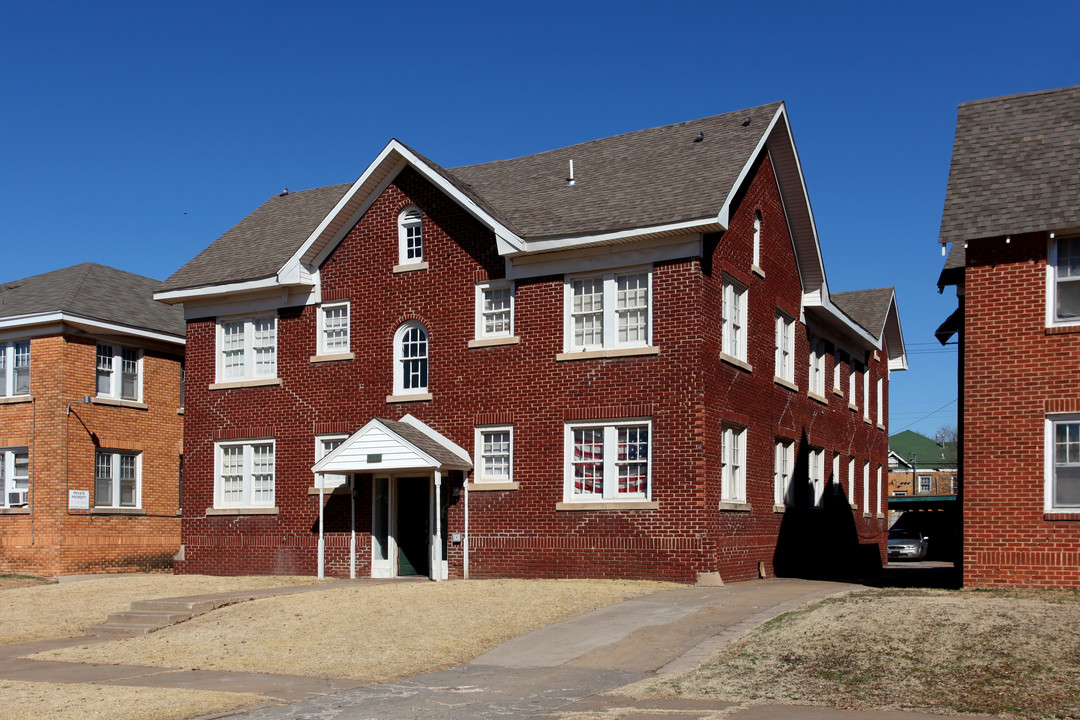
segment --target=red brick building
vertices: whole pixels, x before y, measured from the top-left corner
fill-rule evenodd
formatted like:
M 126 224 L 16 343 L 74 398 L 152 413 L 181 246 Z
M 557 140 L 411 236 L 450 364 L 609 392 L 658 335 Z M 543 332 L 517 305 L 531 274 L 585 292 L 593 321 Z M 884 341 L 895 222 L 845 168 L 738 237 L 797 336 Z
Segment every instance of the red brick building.
M 1056 90 L 970 102 L 961 104 L 939 241 L 952 245 L 938 286 L 956 286 L 960 307 L 937 332 L 942 342 L 959 333 L 960 355 L 960 492 L 963 514 L 963 581 L 969 587 L 1080 587 L 1080 172 L 1080 86 Z
M 182 445 L 181 380 L 184 343 L 183 313 L 152 300 L 156 280 L 91 263 L 83 264 L 0 285 L 0 572 L 24 572 L 51 576 L 90 572 L 168 570 L 180 544 L 179 493 Z
M 393 140 L 355 183 L 274 196 L 166 281 L 155 297 L 185 306 L 188 334 L 182 573 L 314 573 L 372 575 L 660 578 L 684 582 L 746 579 L 763 574 L 851 569 L 856 562 L 880 563 L 884 552 L 888 374 L 907 364 L 892 289 L 831 295 L 784 105 L 775 104 L 504 161 L 447 170 Z M 805 554 L 808 531 L 829 542 Z

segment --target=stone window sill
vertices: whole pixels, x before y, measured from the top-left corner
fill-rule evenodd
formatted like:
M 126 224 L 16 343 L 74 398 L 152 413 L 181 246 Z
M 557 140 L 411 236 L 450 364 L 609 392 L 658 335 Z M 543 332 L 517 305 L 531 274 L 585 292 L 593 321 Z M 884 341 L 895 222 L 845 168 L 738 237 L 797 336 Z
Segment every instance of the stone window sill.
M 341 361 L 346 361 L 355 359 L 355 354 L 351 352 L 341 353 L 321 355 L 310 356 L 309 361 L 312 363 L 317 363 Z
M 389 395 L 385 398 L 387 403 L 427 402 L 433 400 L 433 395 L 430 393 L 416 393 L 418 394 L 404 395 Z
M 774 505 L 773 508 L 773 512 L 776 513 L 785 513 L 787 509 L 785 505 Z
M 398 265 L 394 266 L 393 271 L 394 274 L 399 274 L 423 270 L 427 270 L 429 266 L 428 262 L 424 261 L 423 262 Z
M 15 508 L 0 508 L 0 515 L 30 515 L 30 507 L 17 507 Z
M 90 515 L 146 515 L 146 510 L 139 508 L 121 508 L 95 507 L 90 510 Z
M 0 404 L 11 404 L 28 403 L 33 401 L 33 397 L 29 395 L 18 395 L 20 396 L 0 397 Z
M 208 390 L 216 390 L 270 386 L 279 386 L 283 384 L 282 378 L 268 378 L 266 379 L 237 381 L 223 382 L 210 384 Z
M 751 512 L 752 508 L 751 504 L 743 502 L 720 501 L 718 507 L 719 511 Z
M 620 501 L 590 502 L 579 501 L 575 502 L 560 502 L 556 504 L 556 511 L 586 511 L 609 510 L 655 510 L 659 509 L 659 503 L 646 501 Z
M 724 362 L 739 368 L 748 372 L 752 372 L 753 370 L 752 366 L 747 362 L 735 357 L 722 352 L 719 355 L 719 359 Z
M 181 407 L 177 409 L 177 414 L 180 415 L 184 415 L 184 409 L 185 408 Z
M 850 403 L 849 402 L 848 407 L 849 411 L 857 412 L 859 408 L 856 404 Z
M 776 384 L 796 392 L 798 391 L 798 386 L 794 383 L 783 378 L 779 376 L 774 376 L 773 380 L 774 384 Z
M 347 484 L 330 487 L 326 487 L 322 490 L 324 495 L 348 495 L 350 489 Z M 310 496 L 315 496 L 319 495 L 319 490 L 318 486 L 308 487 L 307 494 Z
M 755 274 L 762 278 L 766 277 L 763 269 L 755 264 L 751 264 L 751 271 Z
M 877 423 L 876 425 L 877 429 L 884 431 L 886 430 L 886 429 L 885 425 L 881 423 Z
M 872 516 L 872 514 L 868 512 L 864 512 L 863 514 L 863 518 L 871 518 Z
M 103 397 L 93 397 L 90 402 L 95 405 L 111 406 L 120 407 L 124 407 L 142 410 L 148 410 L 148 404 L 129 400 L 118 399 Z
M 644 347 L 622 348 L 615 348 L 602 350 L 582 351 L 578 351 L 558 353 L 556 356 L 557 361 L 568 361 L 624 357 L 650 355 L 655 355 L 659 354 L 659 348 L 655 346 L 648 346 Z
M 520 482 L 506 482 L 480 481 L 478 482 L 470 482 L 467 489 L 470 493 L 475 492 L 512 491 L 519 490 Z
M 808 390 L 808 397 L 812 400 L 824 405 L 829 405 L 828 397 L 823 396 Z
M 481 338 L 469 340 L 467 346 L 469 348 L 478 348 L 500 346 L 520 344 L 520 336 L 514 336 L 487 338 Z
M 862 419 L 864 423 L 868 425 L 872 425 L 872 424 L 871 420 L 867 417 L 864 416 Z
M 241 508 L 207 508 L 205 512 L 205 516 L 232 516 L 255 515 L 277 515 L 280 510 L 276 507 L 243 507 Z
M 832 391 L 834 395 L 835 395 L 842 398 L 844 394 L 842 390 L 834 387 Z

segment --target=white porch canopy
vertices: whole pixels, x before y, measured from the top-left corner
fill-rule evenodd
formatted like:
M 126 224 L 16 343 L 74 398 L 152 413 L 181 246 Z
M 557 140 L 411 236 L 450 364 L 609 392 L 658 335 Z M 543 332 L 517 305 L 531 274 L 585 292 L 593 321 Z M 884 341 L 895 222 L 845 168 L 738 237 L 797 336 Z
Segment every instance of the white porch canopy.
M 407 415 L 399 421 L 373 419 L 312 467 L 319 479 L 320 501 L 318 552 L 318 578 L 324 578 L 323 483 L 324 474 L 375 473 L 385 472 L 398 473 L 414 471 L 433 474 L 435 490 L 435 518 L 432 565 L 435 579 L 441 579 L 442 550 L 439 506 L 443 472 L 451 470 L 469 471 L 473 466 L 469 453 L 429 426 L 411 415 Z M 355 578 L 355 515 L 350 543 L 350 575 Z

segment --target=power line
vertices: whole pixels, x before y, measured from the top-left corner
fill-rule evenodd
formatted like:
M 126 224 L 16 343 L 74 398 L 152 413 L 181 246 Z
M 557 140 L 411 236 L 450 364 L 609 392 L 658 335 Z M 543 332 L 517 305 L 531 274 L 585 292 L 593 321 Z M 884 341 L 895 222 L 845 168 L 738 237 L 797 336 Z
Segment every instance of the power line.
M 915 424 L 934 415 L 957 401 L 957 398 L 954 399 L 928 414 L 910 423 L 896 432 L 900 432 L 909 428 Z

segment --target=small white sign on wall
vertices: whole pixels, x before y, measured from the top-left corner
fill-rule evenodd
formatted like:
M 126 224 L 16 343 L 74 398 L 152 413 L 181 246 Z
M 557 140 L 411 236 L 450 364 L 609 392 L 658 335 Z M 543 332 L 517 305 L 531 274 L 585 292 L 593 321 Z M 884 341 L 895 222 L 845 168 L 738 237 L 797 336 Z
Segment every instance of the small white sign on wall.
M 69 510 L 89 510 L 89 499 L 90 495 L 89 491 L 83 490 L 69 490 Z

